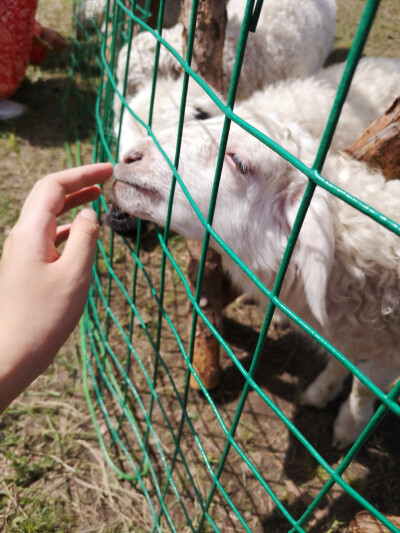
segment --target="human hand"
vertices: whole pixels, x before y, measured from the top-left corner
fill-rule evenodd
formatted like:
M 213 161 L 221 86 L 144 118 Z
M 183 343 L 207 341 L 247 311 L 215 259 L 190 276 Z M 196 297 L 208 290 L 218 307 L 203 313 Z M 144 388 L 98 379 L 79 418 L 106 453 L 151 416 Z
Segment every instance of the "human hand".
M 78 322 L 84 308 L 90 284 L 92 266 L 99 229 L 96 214 L 91 208 L 85 208 L 79 212 L 72 223 L 57 227 L 57 217 L 73 208 L 98 198 L 101 192 L 96 183 L 103 183 L 111 176 L 113 169 L 110 163 L 85 166 L 51 174 L 36 183 L 26 200 L 19 219 L 5 242 L 0 267 L 0 412 L 40 374 L 47 368 Z M 59 253 L 56 247 L 66 239 L 64 251 Z

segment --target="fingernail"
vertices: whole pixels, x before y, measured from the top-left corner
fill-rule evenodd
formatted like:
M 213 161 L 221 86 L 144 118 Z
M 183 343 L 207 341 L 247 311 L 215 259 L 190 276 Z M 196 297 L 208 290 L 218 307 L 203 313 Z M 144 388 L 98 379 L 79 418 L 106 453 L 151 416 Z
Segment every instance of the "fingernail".
M 79 213 L 80 216 L 87 219 L 96 224 L 98 224 L 98 219 L 95 211 L 92 209 L 85 207 Z

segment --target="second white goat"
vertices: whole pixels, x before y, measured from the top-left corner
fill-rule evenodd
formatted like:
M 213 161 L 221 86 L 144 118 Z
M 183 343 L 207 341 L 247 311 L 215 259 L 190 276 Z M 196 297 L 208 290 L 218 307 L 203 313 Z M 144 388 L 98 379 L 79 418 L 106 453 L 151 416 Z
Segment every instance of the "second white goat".
M 328 55 L 332 49 L 335 30 L 336 2 L 332 0 L 271 0 L 265 2 L 261 11 L 256 32 L 249 34 L 241 74 L 241 78 L 238 89 L 238 98 L 245 99 L 256 90 L 278 80 L 293 77 L 304 77 L 316 72 L 323 66 Z M 118 56 L 117 75 L 120 90 L 122 90 L 126 67 L 128 61 L 126 96 L 131 97 L 152 78 L 156 43 L 155 37 L 149 32 L 141 32 L 132 39 L 130 55 L 128 59 L 128 43 L 123 46 Z M 234 66 L 236 53 L 246 2 L 242 0 L 230 0 L 227 5 L 227 22 L 223 54 L 224 60 L 223 93 L 227 94 Z M 161 45 L 158 69 L 159 76 L 178 77 L 181 72 L 181 65 L 165 47 Z M 183 52 L 182 24 L 178 23 L 173 27 L 163 31 L 162 37 L 182 56 Z

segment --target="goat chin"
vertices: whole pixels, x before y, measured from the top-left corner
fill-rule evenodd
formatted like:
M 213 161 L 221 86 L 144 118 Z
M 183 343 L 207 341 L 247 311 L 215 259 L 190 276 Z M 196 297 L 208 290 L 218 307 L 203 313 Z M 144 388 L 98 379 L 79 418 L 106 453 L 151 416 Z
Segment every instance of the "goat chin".
M 305 320 L 346 356 L 377 385 L 384 389 L 400 372 L 399 339 L 398 326 L 400 318 L 400 250 L 398 237 L 344 202 L 317 187 L 301 229 L 282 288 L 281 300 Z M 307 178 L 268 147 L 233 124 L 229 135 L 212 226 L 218 235 L 268 288 L 272 287 L 307 184 Z M 188 124 L 184 131 L 178 172 L 181 177 L 175 190 L 170 228 L 189 238 L 201 240 L 205 232 L 202 217 L 206 217 L 212 191 L 223 119 L 215 118 Z M 171 182 L 171 168 L 150 138 L 140 141 L 125 154 L 123 161 L 115 169 L 114 201 L 121 209 L 160 224 L 165 223 Z M 359 198 L 395 221 L 399 221 L 400 182 L 394 181 L 386 182 L 381 174 L 341 154 L 330 154 L 322 171 L 325 177 L 350 194 Z M 277 114 L 248 119 L 252 125 L 307 165 L 312 165 L 319 143 L 296 123 L 282 122 Z M 347 446 L 354 441 L 368 421 L 373 409 L 374 395 L 355 378 L 351 394 L 342 406 L 334 425 L 334 444 L 339 447 Z M 332 357 L 327 367 L 303 393 L 300 403 L 321 408 L 338 394 L 348 370 Z M 265 299 L 233 260 L 226 256 L 223 262 L 233 281 L 243 290 L 265 303 Z M 169 159 L 173 158 L 175 147 L 175 133 L 167 129 L 159 133 L 158 139 Z M 195 200 L 199 212 L 195 214 L 183 189 Z M 221 251 L 213 238 L 210 244 Z

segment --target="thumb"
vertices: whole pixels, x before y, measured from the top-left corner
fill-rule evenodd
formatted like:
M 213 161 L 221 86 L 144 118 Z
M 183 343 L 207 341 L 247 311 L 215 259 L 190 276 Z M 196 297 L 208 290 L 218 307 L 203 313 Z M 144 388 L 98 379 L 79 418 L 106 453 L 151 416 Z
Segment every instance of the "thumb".
M 77 280 L 88 281 L 91 275 L 91 268 L 93 263 L 96 244 L 99 233 L 99 226 L 97 216 L 94 210 L 89 208 L 84 208 L 78 213 L 71 226 L 68 239 L 61 257 L 61 262 L 67 265 L 65 268 L 69 275 Z

